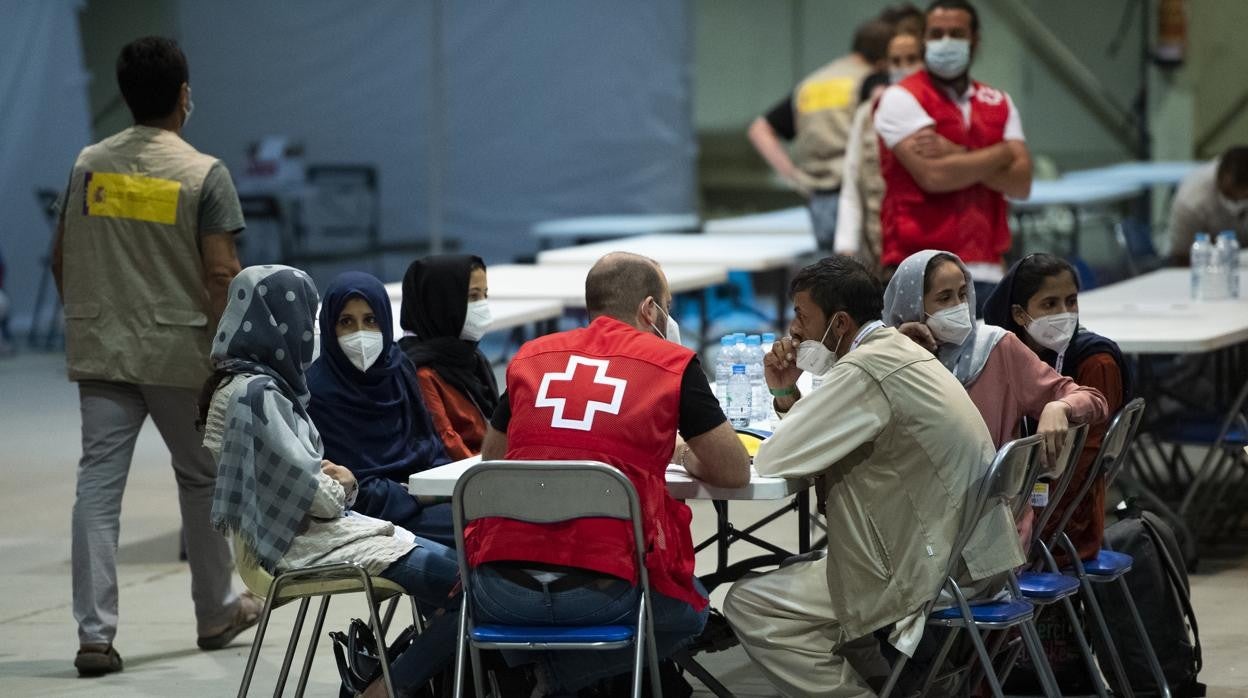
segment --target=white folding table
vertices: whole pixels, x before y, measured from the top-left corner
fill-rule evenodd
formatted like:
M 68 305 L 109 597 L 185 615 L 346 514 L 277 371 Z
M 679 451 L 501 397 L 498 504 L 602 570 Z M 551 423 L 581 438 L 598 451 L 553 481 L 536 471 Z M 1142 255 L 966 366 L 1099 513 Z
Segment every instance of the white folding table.
M 1020 233 L 1026 234 L 1022 224 L 1026 217 L 1034 215 L 1048 207 L 1060 207 L 1068 209 L 1072 215 L 1072 226 L 1069 249 L 1072 257 L 1079 257 L 1079 239 L 1081 230 L 1080 211 L 1109 207 L 1130 201 L 1144 192 L 1144 186 L 1134 181 L 1101 180 L 1072 180 L 1064 178 L 1056 180 L 1038 180 L 1033 183 L 1029 197 L 1025 199 L 1009 199 L 1009 205 L 1019 222 Z
M 1177 186 L 1189 175 L 1204 163 L 1197 161 L 1136 161 L 1115 164 L 1110 166 L 1078 170 L 1066 173 L 1062 179 L 1068 181 L 1118 182 L 1137 185 L 1142 187 L 1161 186 Z
M 1244 375 L 1236 354 L 1248 340 L 1248 298 L 1208 301 L 1190 301 L 1190 270 L 1185 268 L 1166 268 L 1080 294 L 1080 322 L 1090 330 L 1114 340 L 1124 353 L 1138 355 L 1209 355 L 1213 364 L 1226 369 L 1225 380 L 1215 378 L 1215 387 L 1221 388 L 1215 402 L 1227 406 L 1227 414 L 1220 419 L 1220 433 L 1226 433 L 1236 417 L 1236 405 L 1248 389 L 1248 377 L 1239 379 L 1240 385 L 1232 384 L 1237 371 Z M 1215 475 L 1211 462 L 1216 453 L 1211 448 L 1195 478 L 1187 487 L 1174 518 L 1177 525 L 1187 528 L 1186 517 L 1201 509 L 1199 496 Z M 1165 507 L 1161 497 L 1135 483 L 1157 505 Z M 1241 288 L 1248 288 L 1248 270 L 1240 270 Z M 1186 535 L 1189 553 L 1194 551 L 1194 535 Z M 1147 463 L 1148 456 L 1141 451 L 1140 455 Z
M 507 330 L 557 319 L 563 314 L 563 306 L 560 302 L 551 300 L 491 299 L 490 306 L 493 319 L 489 331 Z M 400 325 L 401 289 L 396 289 L 397 284 L 390 284 L 386 286 L 391 300 L 395 337 L 403 336 L 403 330 Z
M 696 213 L 680 214 L 625 214 L 588 216 L 554 219 L 537 222 L 531 229 L 532 235 L 538 239 L 540 249 L 559 244 L 572 244 L 583 240 L 615 238 L 654 233 L 679 232 L 696 232 L 702 223 Z
M 498 300 L 537 300 L 558 302 L 566 309 L 585 309 L 584 289 L 586 276 L 596 257 L 591 262 L 553 265 L 502 264 L 489 266 L 489 293 L 491 304 Z M 664 270 L 673 294 L 695 292 L 723 283 L 727 277 L 727 267 L 712 263 L 705 263 Z M 397 293 L 401 297 L 401 283 L 393 283 L 385 286 L 393 299 Z
M 790 268 L 806 256 L 816 252 L 817 246 L 813 235 L 801 233 L 769 234 L 704 234 L 699 235 L 655 234 L 541 252 L 538 256 L 539 263 L 546 265 L 591 263 L 610 251 L 625 251 L 649 257 L 659 262 L 670 280 L 675 270 L 692 265 L 713 264 L 757 274 L 770 273 L 775 275 L 778 286 L 777 328 L 784 332 L 787 306 L 787 281 Z
M 753 235 L 786 234 L 795 234 L 813 236 L 813 227 L 808 209 L 800 206 L 760 213 L 708 220 L 703 223 L 703 232 L 707 234 L 725 235 L 730 234 L 734 235 L 749 234 Z

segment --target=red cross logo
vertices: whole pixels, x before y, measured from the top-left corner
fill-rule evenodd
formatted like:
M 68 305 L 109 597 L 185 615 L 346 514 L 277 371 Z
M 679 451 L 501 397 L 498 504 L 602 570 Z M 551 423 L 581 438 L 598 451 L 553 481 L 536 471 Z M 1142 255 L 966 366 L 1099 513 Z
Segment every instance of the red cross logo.
M 608 360 L 590 359 L 578 356 L 570 356 L 565 371 L 548 373 L 543 376 L 535 402 L 537 408 L 551 407 L 553 411 L 551 427 L 591 431 L 596 413 L 618 414 L 627 384 L 625 380 L 607 376 Z M 556 383 L 569 383 L 556 394 L 552 394 L 551 386 Z M 580 419 L 573 419 L 577 406 L 582 415 Z M 570 402 L 574 408 L 569 409 Z

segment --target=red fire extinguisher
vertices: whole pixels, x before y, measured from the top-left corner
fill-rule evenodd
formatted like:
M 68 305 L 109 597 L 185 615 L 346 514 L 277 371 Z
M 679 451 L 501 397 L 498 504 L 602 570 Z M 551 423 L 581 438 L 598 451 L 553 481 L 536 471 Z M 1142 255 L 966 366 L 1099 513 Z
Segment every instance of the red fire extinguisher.
M 1159 0 L 1157 20 L 1157 42 L 1153 53 L 1155 62 L 1161 67 L 1174 67 L 1183 63 L 1186 46 L 1187 22 L 1185 0 Z

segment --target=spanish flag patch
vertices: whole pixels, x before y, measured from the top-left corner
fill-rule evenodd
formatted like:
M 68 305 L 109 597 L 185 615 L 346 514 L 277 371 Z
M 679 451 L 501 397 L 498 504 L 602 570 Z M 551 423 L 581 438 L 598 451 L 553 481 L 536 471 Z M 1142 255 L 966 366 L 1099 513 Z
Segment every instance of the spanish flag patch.
M 181 186 L 179 181 L 116 173 L 86 172 L 85 179 L 84 215 L 130 219 L 171 225 L 176 223 L 178 199 Z

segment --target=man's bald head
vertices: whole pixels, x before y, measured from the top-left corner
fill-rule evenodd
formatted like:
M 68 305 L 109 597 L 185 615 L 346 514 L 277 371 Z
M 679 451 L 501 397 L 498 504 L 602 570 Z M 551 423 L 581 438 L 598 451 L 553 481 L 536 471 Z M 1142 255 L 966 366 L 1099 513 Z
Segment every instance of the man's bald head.
M 586 278 L 585 291 L 586 305 L 590 319 L 605 315 L 632 325 L 636 325 L 638 312 L 643 301 L 648 297 L 653 297 L 665 310 L 670 301 L 670 295 L 665 277 L 657 262 L 646 257 L 626 252 L 613 252 L 602 257 L 593 265 Z

